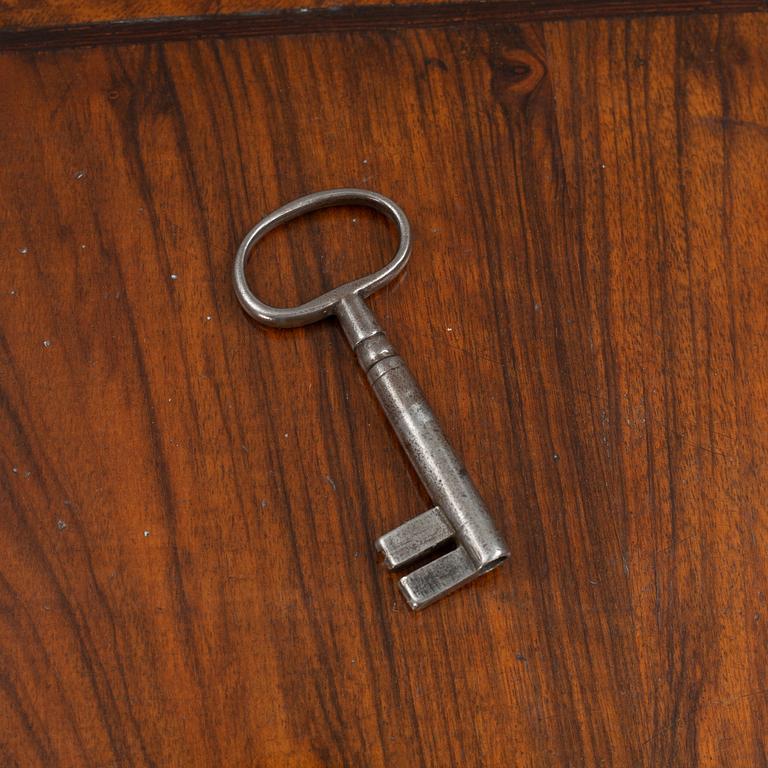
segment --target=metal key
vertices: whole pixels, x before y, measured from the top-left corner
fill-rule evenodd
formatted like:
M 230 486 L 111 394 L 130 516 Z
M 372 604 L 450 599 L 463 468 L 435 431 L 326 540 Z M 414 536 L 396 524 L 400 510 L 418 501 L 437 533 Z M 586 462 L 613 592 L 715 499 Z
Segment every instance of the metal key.
M 375 192 L 356 189 L 335 189 L 307 195 L 287 204 L 267 216 L 246 235 L 237 252 L 233 275 L 236 294 L 245 311 L 259 322 L 272 327 L 297 327 L 335 315 L 391 424 L 435 506 L 377 539 L 376 546 L 391 571 L 425 560 L 430 554 L 435 558 L 400 579 L 400 588 L 412 609 L 422 608 L 503 562 L 509 554 L 463 464 L 452 450 L 416 381 L 387 338 L 364 299 L 395 278 L 404 267 L 411 251 L 410 226 L 404 213 L 393 201 Z M 388 216 L 399 227 L 400 243 L 393 261 L 378 271 L 347 283 L 294 308 L 276 308 L 263 303 L 250 291 L 244 271 L 252 247 L 273 228 L 310 211 L 339 205 L 365 205 Z

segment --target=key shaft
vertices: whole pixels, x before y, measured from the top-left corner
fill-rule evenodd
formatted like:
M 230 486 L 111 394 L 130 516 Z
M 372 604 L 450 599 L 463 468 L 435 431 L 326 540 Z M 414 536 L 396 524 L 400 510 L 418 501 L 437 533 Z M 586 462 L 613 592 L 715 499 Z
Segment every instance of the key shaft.
M 499 565 L 509 553 L 467 471 L 447 440 L 425 396 L 403 359 L 399 356 L 364 300 L 358 294 L 343 299 L 336 308 L 336 315 L 393 429 L 441 516 L 448 524 L 459 548 L 463 549 L 467 556 L 448 554 L 401 580 L 401 587 L 412 607 L 421 608 L 469 580 Z M 390 565 L 401 565 L 397 555 L 392 556 L 414 532 L 413 526 L 422 515 L 381 538 L 377 544 Z M 408 562 L 442 544 L 447 537 L 436 511 L 430 510 L 421 525 L 426 529 L 422 552 L 413 552 Z M 412 578 L 421 572 L 423 579 Z

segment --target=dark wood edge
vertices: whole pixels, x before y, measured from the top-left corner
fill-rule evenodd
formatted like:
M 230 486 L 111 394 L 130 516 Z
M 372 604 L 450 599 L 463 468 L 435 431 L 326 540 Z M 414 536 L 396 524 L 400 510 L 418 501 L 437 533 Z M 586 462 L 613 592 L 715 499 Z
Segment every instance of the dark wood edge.
M 680 0 L 665 2 L 644 2 L 640 0 L 610 0 L 603 2 L 585 2 L 558 0 L 520 0 L 475 2 L 433 4 L 354 6 L 305 10 L 300 9 L 225 15 L 141 19 L 31 28 L 6 28 L 0 32 L 0 50 L 38 50 L 90 46 L 176 41 L 200 38 L 217 38 L 455 26 L 465 24 L 499 24 L 597 17 L 764 11 L 768 9 L 768 0 Z

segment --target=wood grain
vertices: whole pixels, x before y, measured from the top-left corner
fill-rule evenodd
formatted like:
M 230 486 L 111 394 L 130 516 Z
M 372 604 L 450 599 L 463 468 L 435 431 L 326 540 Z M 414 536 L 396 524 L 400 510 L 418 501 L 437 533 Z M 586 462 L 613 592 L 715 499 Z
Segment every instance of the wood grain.
M 766 557 L 768 258 L 768 21 L 764 15 L 708 15 L 198 41 L 0 55 L 0 257 L 0 406 L 0 764 L 11 766 L 767 766 Z M 416 616 L 406 609 L 372 549 L 373 538 L 426 507 L 426 499 L 333 322 L 293 331 L 268 331 L 248 321 L 234 299 L 228 272 L 239 238 L 262 214 L 306 191 L 342 185 L 369 186 L 395 198 L 409 214 L 416 234 L 413 261 L 400 281 L 372 299 L 372 306 L 418 377 L 508 539 L 513 555 L 504 567 Z M 252 272 L 266 299 L 292 301 L 390 258 L 395 234 L 368 211 L 325 211 L 269 236 Z

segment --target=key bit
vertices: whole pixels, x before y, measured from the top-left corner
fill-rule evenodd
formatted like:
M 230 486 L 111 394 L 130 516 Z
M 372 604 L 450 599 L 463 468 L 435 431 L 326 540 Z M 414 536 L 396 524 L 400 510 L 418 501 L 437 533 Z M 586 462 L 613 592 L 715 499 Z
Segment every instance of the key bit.
M 437 507 L 435 507 L 404 523 L 377 540 L 376 547 L 384 556 L 385 563 L 390 570 L 397 570 L 425 557 L 433 551 L 451 541 L 454 535 L 453 529 Z
M 387 417 L 435 506 L 380 537 L 375 544 L 390 571 L 402 569 L 434 557 L 400 579 L 400 589 L 413 610 L 422 608 L 503 562 L 509 553 L 466 470 L 450 446 L 415 379 L 382 330 L 364 299 L 396 277 L 403 270 L 411 251 L 410 225 L 404 213 L 394 202 L 375 192 L 357 189 L 334 189 L 301 197 L 269 214 L 246 235 L 238 250 L 234 266 L 235 292 L 245 311 L 261 323 L 275 327 L 297 327 L 335 314 Z M 253 246 L 273 228 L 310 211 L 338 205 L 368 205 L 389 217 L 399 227 L 400 244 L 393 260 L 382 269 L 338 287 L 295 308 L 276 308 L 262 302 L 250 291 L 244 269 Z

